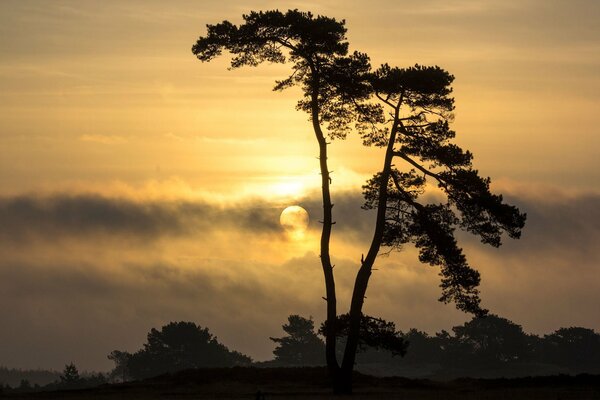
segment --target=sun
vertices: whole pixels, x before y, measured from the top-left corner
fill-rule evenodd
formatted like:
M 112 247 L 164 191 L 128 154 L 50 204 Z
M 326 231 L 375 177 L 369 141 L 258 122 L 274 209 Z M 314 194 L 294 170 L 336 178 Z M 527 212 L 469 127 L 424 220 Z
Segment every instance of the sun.
M 280 223 L 289 237 L 295 240 L 303 239 L 309 222 L 309 215 L 307 211 L 300 206 L 295 205 L 287 207 L 283 210 L 280 216 Z

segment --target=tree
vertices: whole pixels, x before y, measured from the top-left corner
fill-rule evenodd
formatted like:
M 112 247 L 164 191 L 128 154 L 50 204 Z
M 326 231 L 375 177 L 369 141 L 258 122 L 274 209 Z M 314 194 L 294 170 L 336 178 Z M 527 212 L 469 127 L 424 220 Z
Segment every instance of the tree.
M 301 366 L 322 365 L 324 361 L 325 346 L 323 342 L 314 331 L 314 323 L 312 319 L 307 319 L 297 315 L 290 315 L 288 318 L 288 323 L 283 325 L 282 328 L 288 335 L 280 338 L 270 338 L 273 342 L 277 343 L 277 347 L 273 352 L 275 356 L 275 361 L 284 365 Z
M 327 161 L 327 140 L 321 125 L 327 123 L 329 139 L 344 138 L 348 131 L 348 125 L 352 120 L 352 102 L 368 97 L 368 88 L 364 81 L 356 81 L 354 85 L 352 78 L 366 72 L 368 68 L 367 58 L 358 52 L 347 58 L 348 44 L 345 37 L 344 22 L 322 16 L 314 17 L 311 13 L 290 10 L 284 14 L 278 11 L 254 12 L 243 16 L 244 23 L 238 26 L 227 21 L 214 25 L 207 25 L 207 35 L 198 39 L 192 50 L 199 60 L 208 62 L 226 50 L 233 54 L 230 67 L 255 66 L 263 62 L 285 63 L 288 59 L 292 64 L 292 74 L 286 78 L 276 82 L 275 90 L 281 90 L 296 85 L 301 87 L 304 97 L 298 103 L 298 109 L 308 112 L 319 148 L 319 164 L 321 177 L 323 210 L 322 229 L 320 244 L 320 258 L 324 276 L 327 307 L 327 321 L 334 321 L 337 316 L 335 283 L 329 248 L 330 237 L 333 224 L 330 188 L 331 179 Z M 331 376 L 337 383 L 339 368 L 336 356 L 336 337 L 333 322 L 325 335 L 327 365 Z M 344 83 L 344 91 L 332 83 L 334 76 L 339 83 Z M 341 70 L 355 73 L 338 74 Z M 365 106 L 365 115 L 370 107 Z M 352 93 L 351 99 L 346 93 Z
M 448 356 L 455 359 L 462 358 L 464 365 L 475 366 L 498 365 L 507 363 L 527 360 L 531 351 L 528 335 L 524 333 L 522 327 L 504 318 L 493 315 L 488 315 L 482 318 L 475 318 L 461 326 L 453 327 L 455 347 Z
M 439 364 L 441 357 L 440 358 L 441 350 L 437 338 L 429 336 L 426 332 L 423 332 L 413 328 L 408 331 L 403 337 L 408 343 L 407 353 L 405 357 L 406 362 L 410 364 L 415 364 L 419 363 L 428 364 Z
M 203 328 L 191 322 L 171 322 L 159 330 L 152 328 L 147 337 L 147 341 L 142 349 L 129 356 L 127 363 L 127 369 L 129 374 L 136 379 L 146 378 L 169 372 L 173 372 L 185 369 L 205 367 L 227 367 L 239 365 L 247 365 L 251 363 L 250 358 L 236 351 L 231 351 L 214 337 L 207 328 Z M 115 354 L 114 350 L 111 355 Z
M 470 267 L 454 236 L 455 228 L 461 228 L 480 236 L 482 242 L 496 247 L 500 246 L 502 233 L 506 232 L 511 238 L 519 238 L 526 217 L 515 207 L 503 203 L 502 196 L 492 194 L 489 189 L 490 178 L 481 178 L 472 165 L 472 154 L 449 142 L 456 135 L 449 126 L 453 116 L 454 102 L 451 85 L 454 77 L 439 67 L 416 66 L 408 68 L 393 68 L 385 63 L 369 77 L 374 96 L 388 111 L 390 117 L 382 127 L 374 130 L 362 138 L 365 144 L 385 147 L 386 151 L 382 171 L 374 176 L 363 188 L 365 199 L 364 209 L 377 209 L 375 232 L 368 253 L 362 260 L 355 283 L 350 312 L 350 332 L 341 369 L 351 369 L 356 348 L 363 303 L 373 265 L 381 247 L 399 251 L 405 243 L 413 243 L 419 250 L 419 261 L 440 267 L 442 295 L 439 301 L 454 302 L 459 309 L 480 316 L 487 312 L 480 307 L 478 286 L 480 279 L 479 273 Z M 428 180 L 433 180 L 445 198 L 444 202 L 428 204 L 425 186 Z M 409 169 L 401 170 L 393 165 L 395 159 L 403 160 Z
M 128 363 L 132 356 L 130 353 L 118 350 L 114 350 L 106 357 L 115 363 L 115 367 L 110 373 L 109 378 L 114 381 L 115 380 L 121 380 L 119 381 L 124 382 L 129 379 L 130 375 L 128 367 Z
M 78 389 L 84 387 L 86 384 L 85 380 L 80 376 L 76 366 L 72 363 L 68 363 L 70 364 L 65 365 L 65 368 L 60 376 L 60 381 L 56 383 L 57 388 L 66 389 Z
M 357 350 L 364 351 L 368 349 L 375 350 L 382 350 L 390 352 L 394 356 L 403 356 L 406 354 L 408 343 L 403 336 L 402 332 L 396 330 L 394 323 L 380 318 L 365 315 L 361 315 L 360 329 L 358 337 L 358 346 Z M 343 340 L 347 341 L 350 333 L 350 314 L 344 314 L 337 317 L 335 321 L 335 331 L 337 336 Z M 318 332 L 322 334 L 328 330 L 329 321 L 324 321 Z
M 578 327 L 571 327 L 569 328 L 561 328 L 549 335 L 545 335 L 542 344 L 542 351 L 543 357 L 548 361 L 557 365 L 569 368 L 572 372 L 590 372 L 599 370 L 598 361 L 600 358 L 600 334 L 596 333 L 593 329 Z
M 78 386 L 81 382 L 81 378 L 78 370 L 74 363 L 66 364 L 61 376 L 60 374 L 60 385 L 64 387 L 71 388 Z
M 348 56 L 344 22 L 291 9 L 285 14 L 278 11 L 254 12 L 243 16 L 245 22 L 237 27 L 227 21 L 207 27 L 207 35 L 198 39 L 191 51 L 202 61 L 209 61 L 226 50 L 233 54 L 232 69 L 246 65 L 255 66 L 265 61 L 282 63 L 287 61 L 285 50 L 294 71 L 288 78 L 277 82 L 275 89 L 280 90 L 296 84 L 303 88 L 304 97 L 298 104 L 298 108 L 309 113 L 319 147 L 319 160 L 322 183 L 323 223 L 320 246 L 320 255 L 325 281 L 327 307 L 326 342 L 326 360 L 336 393 L 351 392 L 351 381 L 360 335 L 364 299 L 373 266 L 382 246 L 398 251 L 404 243 L 412 243 L 420 250 L 419 261 L 440 267 L 442 294 L 440 301 L 455 302 L 459 309 L 483 316 L 477 287 L 480 279 L 478 272 L 470 267 L 453 234 L 457 227 L 479 235 L 484 243 L 500 246 L 502 232 L 518 239 L 526 217 L 517 208 L 503 203 L 502 196 L 492 194 L 489 189 L 490 178 L 481 178 L 471 164 L 472 154 L 449 142 L 456 135 L 449 127 L 454 107 L 451 84 L 454 77 L 439 67 L 393 68 L 386 64 L 372 74 L 368 55 L 356 52 Z M 321 125 L 325 123 L 329 138 L 344 138 L 354 127 L 365 143 L 386 148 L 382 171 L 364 185 L 365 208 L 377 210 L 375 231 L 367 254 L 361 259 L 354 287 L 348 319 L 347 340 L 341 367 L 336 358 L 336 306 L 335 283 L 329 249 L 329 244 L 333 222 L 329 172 L 327 166 L 327 141 Z M 433 180 L 446 198 L 445 202 L 428 204 L 425 188 L 426 180 Z M 393 166 L 395 158 L 405 162 L 410 169 L 400 170 Z

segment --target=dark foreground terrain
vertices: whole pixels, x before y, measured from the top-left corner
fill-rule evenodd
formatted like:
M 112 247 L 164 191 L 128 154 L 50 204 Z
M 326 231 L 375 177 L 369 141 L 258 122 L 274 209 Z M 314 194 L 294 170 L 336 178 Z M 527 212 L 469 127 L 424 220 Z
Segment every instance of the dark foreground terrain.
M 172 375 L 165 375 L 144 381 L 100 386 L 93 389 L 0 395 L 2 399 L 171 399 L 256 399 L 258 390 L 264 394 L 264 399 L 328 399 L 339 398 L 331 394 L 325 368 L 230 368 L 226 369 L 204 369 L 183 371 Z M 356 373 L 354 399 L 493 399 L 507 400 L 512 399 L 600 399 L 600 375 L 556 376 L 508 379 L 461 379 L 448 382 L 438 382 L 397 377 L 389 378 L 377 378 Z

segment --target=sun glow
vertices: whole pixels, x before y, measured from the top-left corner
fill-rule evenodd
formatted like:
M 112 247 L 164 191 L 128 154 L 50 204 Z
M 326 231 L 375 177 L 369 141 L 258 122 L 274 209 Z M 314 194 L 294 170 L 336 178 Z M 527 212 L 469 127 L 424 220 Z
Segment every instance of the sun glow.
M 265 182 L 261 182 L 253 188 L 256 192 L 269 196 L 269 197 L 291 202 L 296 201 L 306 196 L 318 186 L 319 181 L 315 179 L 315 175 L 309 175 L 280 176 L 274 179 L 270 179 Z
M 297 197 L 303 195 L 305 192 L 305 186 L 302 182 L 298 181 L 286 181 L 282 182 L 278 182 L 273 184 L 268 187 L 268 192 L 278 197 Z
M 305 236 L 309 221 L 309 214 L 304 208 L 294 205 L 295 206 L 290 206 L 284 209 L 280 216 L 280 223 L 289 237 L 294 240 L 301 240 L 305 238 Z

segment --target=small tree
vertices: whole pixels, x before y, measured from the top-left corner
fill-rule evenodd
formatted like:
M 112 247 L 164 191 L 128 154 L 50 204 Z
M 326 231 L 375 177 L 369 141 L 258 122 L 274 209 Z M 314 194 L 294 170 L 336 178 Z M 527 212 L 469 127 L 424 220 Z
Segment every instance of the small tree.
M 129 361 L 132 356 L 130 353 L 118 350 L 114 350 L 106 357 L 115 363 L 115 367 L 110 373 L 109 377 L 112 381 L 117 380 L 124 382 L 128 380 L 130 376 L 128 365 Z
M 72 387 L 77 385 L 81 382 L 81 378 L 78 370 L 74 363 L 70 363 L 66 365 L 61 376 L 60 374 L 60 381 L 61 385 L 68 387 Z
M 322 365 L 324 361 L 325 346 L 323 342 L 317 335 L 314 330 L 314 323 L 312 319 L 307 319 L 297 315 L 290 315 L 288 318 L 288 323 L 283 325 L 282 328 L 288 335 L 280 338 L 269 338 L 278 345 L 273 352 L 275 356 L 275 361 L 285 365 L 299 366 Z

